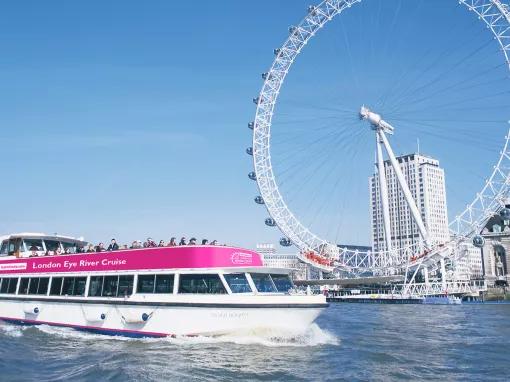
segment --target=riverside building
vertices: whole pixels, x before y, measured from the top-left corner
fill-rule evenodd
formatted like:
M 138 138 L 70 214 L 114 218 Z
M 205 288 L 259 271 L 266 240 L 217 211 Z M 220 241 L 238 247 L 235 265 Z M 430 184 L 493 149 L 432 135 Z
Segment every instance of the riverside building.
M 309 266 L 299 260 L 297 254 L 285 254 L 277 253 L 274 244 L 263 243 L 261 244 L 257 244 L 256 249 L 257 252 L 262 255 L 263 266 L 271 268 L 281 268 L 292 269 L 291 276 L 293 280 L 300 280 L 306 279 L 309 275 Z
M 439 161 L 430 157 L 416 153 L 396 157 L 423 220 L 431 241 L 441 243 L 449 240 L 446 193 L 445 188 L 445 176 L 444 171 L 439 165 Z M 385 175 L 387 182 L 391 232 L 391 244 L 393 248 L 403 248 L 418 243 L 420 239 L 419 229 L 412 216 L 411 212 L 400 187 L 394 169 L 387 159 L 384 163 Z M 376 173 L 369 178 L 370 196 L 370 208 L 372 227 L 372 247 L 374 251 L 386 251 L 384 233 L 383 214 L 381 205 L 379 183 Z

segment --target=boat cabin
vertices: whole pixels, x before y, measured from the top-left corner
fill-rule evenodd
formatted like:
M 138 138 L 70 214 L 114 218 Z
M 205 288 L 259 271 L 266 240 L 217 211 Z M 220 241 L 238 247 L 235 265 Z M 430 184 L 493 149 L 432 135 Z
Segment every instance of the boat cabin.
M 47 235 L 40 233 L 19 233 L 0 237 L 0 256 L 29 257 L 60 254 L 68 254 L 79 253 L 88 243 L 83 240 L 65 236 L 53 235 Z

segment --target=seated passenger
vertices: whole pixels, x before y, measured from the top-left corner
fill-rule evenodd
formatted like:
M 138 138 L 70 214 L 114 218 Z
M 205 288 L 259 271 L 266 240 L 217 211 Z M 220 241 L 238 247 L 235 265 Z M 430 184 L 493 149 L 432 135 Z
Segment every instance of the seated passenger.
M 115 239 L 112 239 L 110 244 L 107 249 L 107 251 L 115 251 L 119 249 L 119 247 Z
M 207 245 L 208 244 L 208 240 L 207 239 L 203 239 L 201 243 L 201 245 Z
M 149 237 L 145 243 L 142 245 L 146 248 L 158 247 L 157 246 L 157 245 L 153 240 L 153 239 Z
M 55 255 L 61 255 L 63 253 L 61 248 L 59 245 L 54 252 Z
M 180 246 L 186 245 L 186 241 L 185 237 L 182 237 L 179 243 Z
M 92 244 L 88 244 L 86 251 L 88 253 L 96 252 L 95 251 L 95 249 L 93 245 Z
M 211 245 L 218 245 L 217 240 L 213 240 L 211 243 Z
M 31 251 L 30 257 L 33 257 L 38 256 L 39 247 L 36 246 L 38 245 L 32 244 L 29 249 L 30 253 Z
M 95 247 L 95 251 L 97 252 L 101 252 L 105 251 L 104 245 L 102 242 L 100 243 Z
M 189 241 L 188 245 L 196 245 L 196 238 L 192 237 Z
M 165 244 L 163 240 L 160 240 L 159 245 L 158 243 L 158 247 L 165 247 Z
M 176 239 L 177 238 L 173 237 L 169 240 L 171 241 L 166 245 L 171 247 L 173 246 L 177 246 Z

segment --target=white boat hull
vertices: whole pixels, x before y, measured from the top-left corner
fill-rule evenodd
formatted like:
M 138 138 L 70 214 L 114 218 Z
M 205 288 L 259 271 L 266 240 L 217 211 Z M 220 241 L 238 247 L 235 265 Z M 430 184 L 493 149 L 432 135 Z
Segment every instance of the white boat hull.
M 0 304 L 0 320 L 22 324 L 43 324 L 69 327 L 111 335 L 142 336 L 195 336 L 199 335 L 211 336 L 262 329 L 291 331 L 300 333 L 306 331 L 326 305 L 314 304 L 299 304 L 295 305 L 265 304 L 267 306 L 252 304 L 233 304 L 233 308 L 226 304 L 211 304 L 207 306 L 188 304 L 162 306 L 158 305 L 131 305 L 124 303 L 91 303 L 43 301 L 30 301 L 2 300 Z

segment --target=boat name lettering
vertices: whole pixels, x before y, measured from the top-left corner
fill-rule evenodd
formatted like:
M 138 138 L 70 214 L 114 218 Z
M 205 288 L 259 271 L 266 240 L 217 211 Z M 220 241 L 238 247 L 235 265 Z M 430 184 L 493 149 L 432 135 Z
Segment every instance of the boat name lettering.
M 49 262 L 47 263 L 38 264 L 36 263 L 32 263 L 32 269 L 48 269 L 57 268 L 61 268 L 62 264 L 60 263 L 53 262 Z
M 101 262 L 102 265 L 110 266 L 113 265 L 126 265 L 127 263 L 128 262 L 124 259 L 112 259 L 114 260 L 103 259 Z

